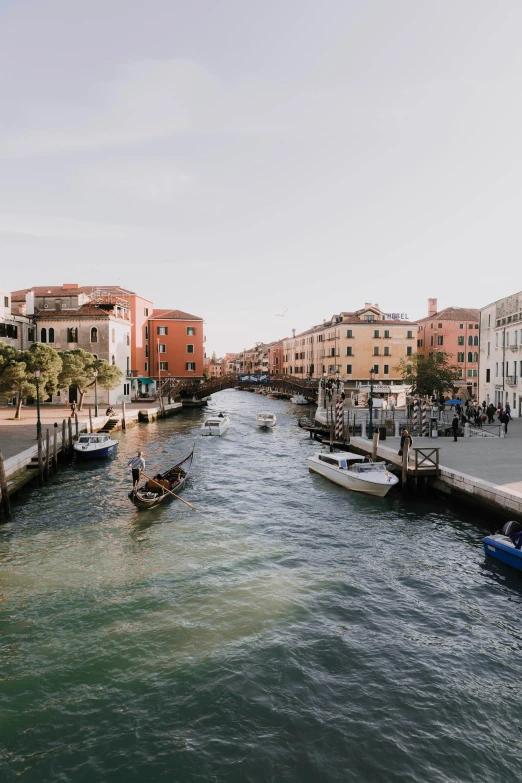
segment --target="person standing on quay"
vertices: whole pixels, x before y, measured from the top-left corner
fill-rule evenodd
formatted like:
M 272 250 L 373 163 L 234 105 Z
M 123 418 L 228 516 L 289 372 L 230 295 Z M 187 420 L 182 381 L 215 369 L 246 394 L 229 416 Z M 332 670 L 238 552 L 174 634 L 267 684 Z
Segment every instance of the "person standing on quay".
M 140 478 L 140 472 L 145 471 L 145 461 L 142 455 L 142 450 L 138 451 L 136 456 L 131 459 L 128 463 L 128 467 L 131 467 L 132 471 L 133 486 L 134 488 L 138 485 Z
M 510 402 L 506 402 L 505 404 L 505 408 L 504 409 L 509 418 L 510 421 L 511 419 L 510 411 L 511 409 L 509 403 Z
M 459 423 L 459 418 L 457 414 L 455 414 L 454 418 L 453 418 L 451 427 L 452 427 L 453 434 L 454 438 L 454 442 L 457 442 Z
M 505 435 L 507 435 L 508 429 L 508 423 L 510 419 L 509 413 L 505 409 L 504 412 L 500 415 L 499 419 L 502 425 L 504 425 L 504 429 Z

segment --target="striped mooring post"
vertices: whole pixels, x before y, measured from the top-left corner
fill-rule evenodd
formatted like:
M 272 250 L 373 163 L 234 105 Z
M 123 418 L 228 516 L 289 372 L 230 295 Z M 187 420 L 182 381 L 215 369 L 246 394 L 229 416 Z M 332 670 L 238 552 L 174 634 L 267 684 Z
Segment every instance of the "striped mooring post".
M 427 435 L 427 404 L 425 399 L 423 399 L 422 402 L 422 435 L 423 437 Z
M 336 402 L 336 416 L 335 435 L 336 439 L 342 439 L 343 435 L 344 425 L 344 401 L 341 397 L 337 397 Z
M 418 399 L 414 399 L 413 416 L 413 431 L 417 431 L 418 423 Z

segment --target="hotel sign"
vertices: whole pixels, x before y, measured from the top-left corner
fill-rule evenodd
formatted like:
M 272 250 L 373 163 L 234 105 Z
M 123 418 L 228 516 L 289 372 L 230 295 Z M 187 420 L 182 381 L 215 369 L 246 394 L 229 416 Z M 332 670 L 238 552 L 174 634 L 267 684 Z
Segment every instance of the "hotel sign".
M 403 313 L 387 313 L 385 318 L 392 320 L 409 320 L 407 314 Z

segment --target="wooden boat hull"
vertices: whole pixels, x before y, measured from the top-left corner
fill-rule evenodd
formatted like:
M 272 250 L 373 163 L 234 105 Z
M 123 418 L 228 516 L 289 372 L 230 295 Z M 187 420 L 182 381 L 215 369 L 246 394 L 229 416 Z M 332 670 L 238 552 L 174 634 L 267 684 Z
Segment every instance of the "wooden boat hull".
M 160 491 L 156 493 L 147 493 L 144 485 L 137 490 L 131 490 L 128 496 L 132 503 L 140 510 L 146 510 L 154 508 L 169 500 L 174 499 L 173 495 L 165 491 Z M 193 449 L 189 456 L 162 474 L 163 479 L 170 479 L 177 471 L 181 471 L 179 481 L 171 488 L 175 494 L 179 494 L 187 480 L 193 458 Z M 152 498 L 147 495 L 154 495 Z

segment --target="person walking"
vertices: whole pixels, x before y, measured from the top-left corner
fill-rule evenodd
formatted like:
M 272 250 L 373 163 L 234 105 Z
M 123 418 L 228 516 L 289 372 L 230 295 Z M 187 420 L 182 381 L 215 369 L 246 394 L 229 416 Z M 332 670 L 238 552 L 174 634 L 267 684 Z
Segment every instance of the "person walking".
M 505 425 L 504 426 L 504 430 L 506 436 L 507 435 L 508 429 L 508 425 L 510 418 L 508 412 L 505 410 L 499 417 L 501 424 Z
M 505 403 L 505 407 L 504 409 L 509 418 L 510 421 L 511 419 L 510 410 L 511 410 L 509 402 L 507 402 Z
M 459 425 L 459 418 L 457 414 L 456 413 L 453 419 L 451 425 L 453 433 L 454 441 L 455 442 L 457 442 L 458 433 Z
M 138 451 L 136 456 L 129 460 L 128 465 L 132 471 L 133 486 L 135 489 L 139 482 L 140 478 L 140 472 L 145 471 L 145 461 L 142 455 L 142 450 Z
M 399 456 L 403 456 L 404 448 L 410 449 L 412 445 L 412 438 L 409 434 L 408 430 L 404 429 L 400 442 Z
M 488 424 L 493 424 L 494 422 L 495 409 L 494 404 L 490 403 L 486 410 L 486 414 L 488 419 Z

